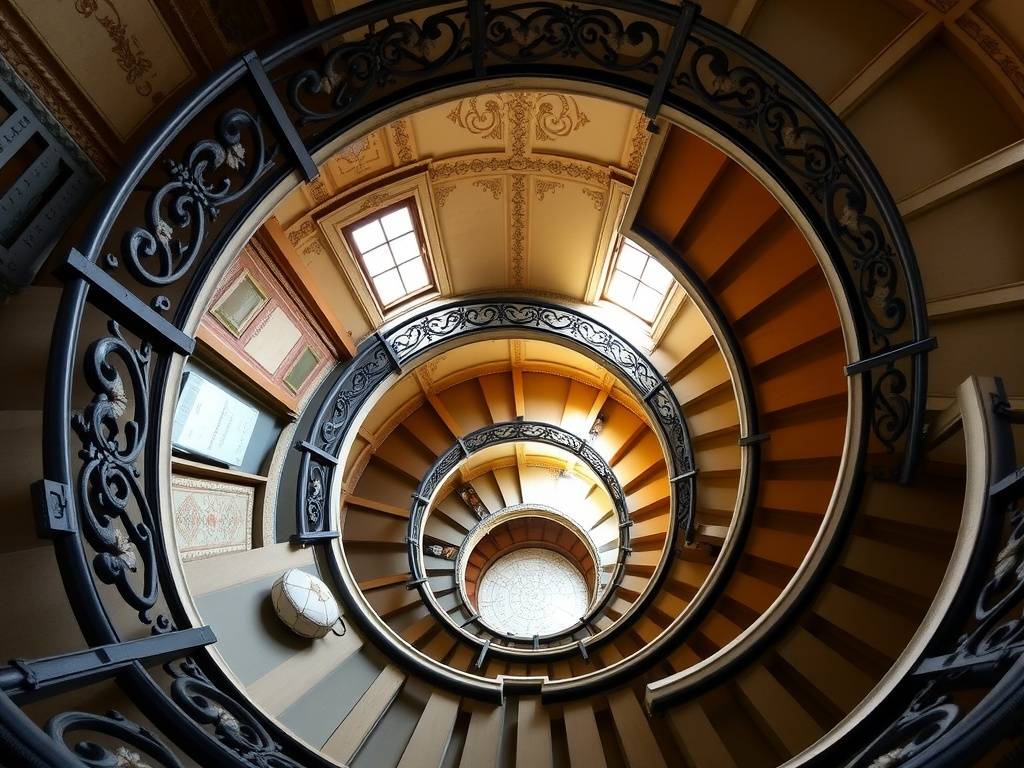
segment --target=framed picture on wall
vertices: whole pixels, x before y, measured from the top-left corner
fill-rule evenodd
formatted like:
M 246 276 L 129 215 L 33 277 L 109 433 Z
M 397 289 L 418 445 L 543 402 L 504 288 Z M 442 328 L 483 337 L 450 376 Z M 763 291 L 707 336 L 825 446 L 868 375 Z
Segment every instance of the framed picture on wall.
M 175 414 L 172 432 L 172 446 L 193 454 L 230 466 L 240 466 L 243 461 L 259 416 L 258 409 L 250 405 L 219 384 L 190 370 L 184 376 Z

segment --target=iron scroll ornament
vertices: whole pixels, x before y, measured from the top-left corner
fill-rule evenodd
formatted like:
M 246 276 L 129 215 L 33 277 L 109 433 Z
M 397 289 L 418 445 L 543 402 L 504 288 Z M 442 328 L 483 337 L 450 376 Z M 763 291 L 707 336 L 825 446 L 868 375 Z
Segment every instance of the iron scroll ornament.
M 682 413 L 669 385 L 645 355 L 611 329 L 575 309 L 519 298 L 511 299 L 468 300 L 425 311 L 367 339 L 322 402 L 305 441 L 296 446 L 302 453 L 299 469 L 296 515 L 297 541 L 313 541 L 330 532 L 326 503 L 338 464 L 337 453 L 354 426 L 358 413 L 390 376 L 401 371 L 418 358 L 455 341 L 487 333 L 530 332 L 573 344 L 616 373 L 642 401 L 661 439 L 671 477 L 683 479 L 673 484 L 673 513 L 670 537 L 682 531 L 691 537 L 694 527 L 694 463 L 688 432 Z
M 240 59 L 215 75 L 170 114 L 161 129 L 129 161 L 92 220 L 84 240 L 85 259 L 123 280 L 123 295 L 140 303 L 102 301 L 95 283 L 77 274 L 68 279 L 54 328 L 44 416 L 44 477 L 67 491 L 69 515 L 77 520 L 84 502 L 73 493 L 79 467 L 72 471 L 67 436 L 71 418 L 72 382 L 79 364 L 76 353 L 86 301 L 141 337 L 132 354 L 151 355 L 147 385 L 160 394 L 169 356 L 160 352 L 160 323 L 177 330 L 184 325 L 203 281 L 227 243 L 269 191 L 292 170 L 284 155 L 264 140 L 272 114 L 247 108 L 248 119 L 237 116 L 236 97 L 244 100 L 251 83 Z M 496 26 L 496 11 L 475 0 L 457 8 L 445 3 L 384 0 L 339 16 L 278 46 L 259 59 L 274 73 L 281 101 L 294 118 L 299 111 L 284 92 L 291 63 L 327 55 L 319 47 L 368 28 L 370 37 L 394 25 L 393 19 L 436 9 L 458 21 L 460 43 L 443 56 L 429 39 L 421 46 L 422 60 L 398 70 L 387 56 L 374 56 L 374 84 L 346 102 L 345 111 L 308 124 L 300 135 L 311 152 L 321 148 L 364 118 L 416 95 L 489 76 L 515 75 L 585 79 L 646 97 L 658 70 L 685 71 L 691 46 L 689 42 L 677 68 L 665 57 L 667 34 L 676 17 L 669 5 L 651 0 L 635 0 L 627 5 L 630 19 L 647 19 L 656 36 L 644 41 L 647 27 L 614 24 L 607 18 L 627 9 L 625 2 L 606 2 L 607 10 L 553 2 L 517 4 L 500 9 L 507 35 L 488 40 Z M 865 303 L 902 299 L 908 310 L 898 329 L 870 343 L 862 334 L 861 351 L 879 351 L 905 337 L 924 338 L 926 325 L 917 271 L 902 223 L 880 178 L 847 131 L 804 86 L 766 55 L 704 18 L 696 19 L 693 37 L 726 52 L 725 89 L 734 58 L 741 58 L 773 88 L 804 107 L 804 116 L 837 141 L 840 159 L 865 196 L 827 218 L 824 201 L 770 151 L 764 150 L 755 123 L 728 114 L 715 99 L 693 95 L 683 81 L 671 83 L 663 102 L 710 125 L 752 155 L 777 178 L 813 223 L 844 278 L 846 299 L 859 323 L 866 329 Z M 93 584 L 77 530 L 54 545 L 79 621 L 90 642 L 115 642 L 116 633 Z M 884 396 L 894 417 L 885 430 L 892 445 L 905 436 L 910 460 L 924 407 L 925 357 L 918 354 L 909 373 L 902 360 L 883 388 L 873 384 L 875 410 Z M 117 574 L 137 574 L 128 562 L 146 552 L 146 512 L 136 509 L 130 521 L 139 537 L 118 543 L 101 534 L 100 552 L 115 558 L 107 572 L 126 601 Z M 835 244 L 834 228 L 859 230 L 867 220 L 877 221 L 884 242 L 863 281 L 862 266 Z M 113 493 L 95 507 L 101 529 L 122 519 L 119 504 L 138 507 L 134 488 L 120 477 Z M 127 462 L 124 469 L 153 468 L 157 460 L 156 432 L 150 428 L 140 460 Z M 155 595 L 143 561 L 141 584 L 129 590 L 141 599 L 143 616 Z M 92 406 L 107 413 L 118 394 L 94 385 Z M 160 493 L 156 480 L 148 479 L 145 491 L 152 510 Z M 186 286 L 184 292 L 141 298 L 149 289 Z M 194 136 L 208 136 L 218 147 L 180 146 Z M 164 589 L 173 614 L 183 616 L 173 589 Z M 160 414 L 163 394 L 152 395 L 147 411 Z M 128 201 L 135 196 L 149 200 L 151 215 Z M 783 147 L 797 134 L 779 129 Z M 606 21 L 584 25 L 601 10 Z M 154 558 L 159 566 L 166 553 L 157 545 Z M 88 481 L 88 493 L 108 493 Z M 159 710 L 167 705 L 159 700 L 147 709 Z M 344 71 L 334 87 L 346 87 Z
M 862 371 L 869 380 L 872 434 L 890 455 L 903 445 L 903 457 L 894 474 L 907 481 L 914 465 L 923 419 L 927 349 L 902 348 L 929 339 L 920 278 L 902 219 L 876 170 L 847 128 L 808 88 L 769 56 L 699 14 L 678 51 L 669 42 L 680 13 L 660 2 L 593 3 L 524 2 L 501 6 L 470 2 L 390 24 L 371 26 L 364 39 L 335 45 L 314 64 L 283 79 L 284 97 L 315 145 L 326 142 L 331 122 L 361 115 L 375 92 L 407 93 L 417 79 L 458 80 L 463 72 L 552 76 L 603 82 L 646 97 L 663 85 L 660 101 L 713 127 L 745 150 L 784 187 L 813 225 L 835 265 L 857 325 L 854 351 L 860 361 L 892 353 L 875 371 Z
M 439 456 L 425 474 L 414 494 L 407 527 L 408 557 L 412 578 L 424 599 L 424 603 L 440 622 L 456 635 L 477 644 L 484 642 L 453 621 L 451 615 L 437 604 L 422 559 L 425 518 L 434 496 L 446 479 L 462 460 L 488 447 L 507 443 L 534 442 L 561 448 L 583 461 L 599 479 L 612 501 L 618 523 L 619 546 L 614 570 L 600 598 L 577 623 L 552 635 L 540 636 L 538 642 L 550 643 L 568 638 L 597 618 L 611 599 L 623 578 L 629 551 L 629 531 L 632 520 L 626 504 L 625 494 L 614 472 L 608 464 L 587 441 L 560 427 L 542 422 L 512 421 L 492 424 L 470 432 Z M 553 649 L 549 646 L 534 649 L 533 640 L 503 634 L 502 638 L 514 646 L 517 642 L 530 649 L 532 661 Z M 654 595 L 653 588 L 630 610 L 632 614 L 641 613 L 643 607 Z M 491 656 L 503 657 L 503 646 L 491 645 Z M 575 645 L 570 648 L 558 648 L 559 653 L 574 649 Z M 498 635 L 495 630 L 488 628 L 488 632 Z

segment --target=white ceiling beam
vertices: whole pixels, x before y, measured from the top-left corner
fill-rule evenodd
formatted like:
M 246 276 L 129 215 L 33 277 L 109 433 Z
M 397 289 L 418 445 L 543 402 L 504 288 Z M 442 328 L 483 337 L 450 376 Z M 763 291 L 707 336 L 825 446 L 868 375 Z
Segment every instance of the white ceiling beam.
M 1002 175 L 1014 169 L 1024 161 L 1024 139 L 995 152 L 916 191 L 899 201 L 898 206 L 901 215 L 908 217 L 919 214 L 935 206 L 946 202 Z

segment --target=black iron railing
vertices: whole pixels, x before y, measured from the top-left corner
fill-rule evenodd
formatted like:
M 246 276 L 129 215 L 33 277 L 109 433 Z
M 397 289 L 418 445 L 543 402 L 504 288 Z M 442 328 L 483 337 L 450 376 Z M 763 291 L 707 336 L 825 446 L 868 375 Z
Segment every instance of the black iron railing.
M 924 404 L 928 339 L 919 277 L 905 230 L 882 180 L 849 132 L 811 91 L 770 57 L 684 4 L 682 8 L 651 0 L 610 0 L 582 5 L 560 2 L 504 3 L 385 0 L 364 5 L 285 42 L 261 56 L 249 54 L 224 68 L 178 106 L 120 173 L 61 273 L 65 284 L 53 330 L 45 395 L 43 477 L 37 486 L 39 531 L 53 540 L 68 598 L 89 647 L 120 645 L 147 631 L 176 638 L 191 627 L 184 597 L 177 592 L 161 516 L 169 500 L 161 459 L 168 434 L 167 404 L 182 357 L 192 353 L 195 304 L 205 283 L 266 196 L 292 174 L 314 177 L 312 156 L 409 99 L 492 78 L 544 78 L 555 88 L 582 81 L 647 100 L 648 115 L 674 110 L 706 123 L 756 160 L 793 200 L 831 256 L 844 288 L 842 297 L 856 323 L 851 374 L 866 378 L 875 437 L 881 447 L 899 457 L 900 476 L 907 478 L 917 452 Z M 328 764 L 252 707 L 203 646 L 182 644 L 182 655 L 152 676 L 139 656 L 107 670 L 161 733 L 144 735 L 124 718 L 71 714 L 52 719 L 46 741 L 1 699 L 7 753 L 40 766 L 116 760 L 86 738 L 90 731 L 118 738 L 155 765 L 177 765 L 162 740 L 167 739 L 202 765 L 283 766 Z M 391 370 L 397 347 L 379 349 L 376 371 Z M 140 624 L 125 623 L 109 600 L 131 605 Z M 655 411 L 669 406 L 664 388 L 651 391 Z M 73 752 L 64 745 L 72 730 L 85 746 Z M 858 472 L 867 445 L 849 463 Z
M 574 635 L 592 626 L 601 615 L 621 583 L 631 549 L 629 532 L 633 522 L 627 506 L 625 494 L 612 469 L 588 441 L 564 429 L 547 423 L 528 421 L 512 421 L 492 424 L 473 431 L 460 438 L 450 449 L 441 454 L 427 471 L 413 496 L 407 533 L 410 584 L 418 590 L 431 613 L 458 637 L 476 645 L 483 645 L 483 638 L 466 630 L 467 625 L 479 622 L 480 615 L 472 611 L 459 623 L 435 601 L 424 563 L 424 535 L 426 518 L 437 500 L 435 496 L 446 479 L 464 459 L 491 446 L 512 443 L 537 443 L 558 448 L 581 460 L 595 475 L 611 499 L 617 521 L 617 556 L 610 579 L 602 588 L 601 596 L 576 623 L 556 633 L 528 638 L 500 634 L 492 627 L 482 627 L 490 635 L 500 637 L 506 642 L 504 646 L 492 642 L 490 655 L 503 658 L 507 649 L 527 650 L 530 659 L 539 662 L 555 659 L 556 647 L 570 639 L 570 650 L 580 650 Z M 513 654 L 511 658 L 523 658 L 522 654 Z

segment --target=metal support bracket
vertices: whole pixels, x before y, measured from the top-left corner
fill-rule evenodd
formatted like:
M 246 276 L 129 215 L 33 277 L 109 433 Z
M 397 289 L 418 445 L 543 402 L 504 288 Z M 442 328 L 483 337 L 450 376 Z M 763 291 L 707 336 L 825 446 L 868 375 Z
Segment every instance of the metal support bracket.
M 75 533 L 77 529 L 77 523 L 70 513 L 71 488 L 66 484 L 44 479 L 32 483 L 31 490 L 36 516 L 36 527 L 37 535 L 42 538 L 54 538 L 59 535 Z
M 468 0 L 468 13 L 471 39 L 472 43 L 472 59 L 474 71 L 474 76 L 478 79 L 484 77 L 486 73 L 486 66 L 484 60 L 486 36 L 485 26 L 486 20 L 486 5 L 485 0 Z
M 482 668 L 483 663 L 490 648 L 491 642 L 490 640 L 485 640 L 475 662 L 475 668 L 479 669 Z
M 658 133 L 658 128 L 655 119 L 660 110 L 665 92 L 671 79 L 676 71 L 699 9 L 698 5 L 688 0 L 683 0 L 678 20 L 675 25 L 656 79 L 643 114 L 649 119 L 647 130 L 652 133 Z
M 303 142 L 294 124 L 289 118 L 284 106 L 277 95 L 258 55 L 253 51 L 248 51 L 242 57 L 255 85 L 258 98 L 269 115 L 287 149 L 307 182 L 311 182 L 319 176 L 319 171 Z
M 10 666 L 0 668 L 0 688 L 20 704 L 81 687 L 112 676 L 136 662 L 151 666 L 185 656 L 198 649 L 216 642 L 216 637 L 209 625 L 154 635 L 140 639 L 96 647 L 57 656 L 33 660 L 17 659 Z
M 742 447 L 754 445 L 770 440 L 770 433 L 759 433 L 739 438 L 738 445 Z
M 644 396 L 644 402 L 648 404 L 666 387 L 667 383 L 663 380 L 662 380 L 649 392 Z
M 584 661 L 589 661 L 589 654 L 583 641 L 584 640 L 577 640 L 577 647 Z
M 66 276 L 82 278 L 89 285 L 88 300 L 97 307 L 138 336 L 152 342 L 154 346 L 164 351 L 173 351 L 187 356 L 193 353 L 196 341 L 179 329 L 110 275 L 83 255 L 76 249 L 72 248 L 65 263 L 59 270 Z
M 928 338 L 903 344 L 874 356 L 849 364 L 845 368 L 846 375 L 852 376 L 908 356 L 926 353 L 936 349 L 938 345 L 936 337 L 928 337 Z
M 689 479 L 695 477 L 697 473 L 697 469 L 695 468 L 684 472 L 669 479 L 669 483 L 674 483 Z
M 397 355 L 380 331 L 378 331 L 374 334 L 384 349 L 392 364 L 394 371 L 401 372 L 401 363 Z
M 312 531 L 293 534 L 290 538 L 291 542 L 302 546 L 306 546 L 324 541 L 336 539 L 340 537 L 340 532 L 332 530 L 324 531 Z
M 295 448 L 318 458 L 322 463 L 326 463 L 331 466 L 337 466 L 339 462 L 337 457 L 330 454 L 311 443 L 304 441 L 296 443 Z

